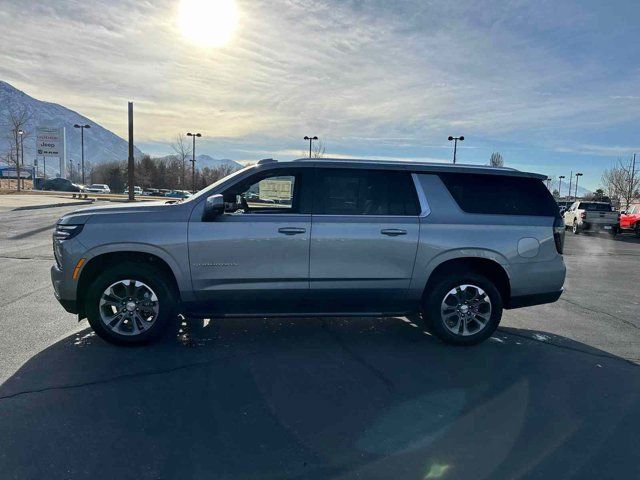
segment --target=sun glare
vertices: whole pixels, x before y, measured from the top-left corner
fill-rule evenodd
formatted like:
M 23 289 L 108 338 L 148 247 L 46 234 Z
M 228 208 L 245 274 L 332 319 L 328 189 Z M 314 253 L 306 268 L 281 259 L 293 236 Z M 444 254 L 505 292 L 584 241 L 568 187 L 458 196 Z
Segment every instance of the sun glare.
M 235 0 L 181 0 L 179 14 L 179 24 L 182 34 L 191 41 L 196 44 L 207 47 L 217 47 L 224 46 L 231 38 L 235 30 L 238 19 L 238 13 Z

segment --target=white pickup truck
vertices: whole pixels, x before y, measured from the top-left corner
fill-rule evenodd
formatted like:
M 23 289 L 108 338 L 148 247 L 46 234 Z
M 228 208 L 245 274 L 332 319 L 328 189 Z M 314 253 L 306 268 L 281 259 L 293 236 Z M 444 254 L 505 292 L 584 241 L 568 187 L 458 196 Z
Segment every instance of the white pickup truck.
M 617 227 L 619 220 L 619 213 L 615 212 L 610 203 L 606 202 L 586 201 L 575 201 L 563 214 L 565 226 L 571 228 L 573 233 L 577 235 L 580 231 L 589 230 L 603 230 L 615 235 L 617 232 Z

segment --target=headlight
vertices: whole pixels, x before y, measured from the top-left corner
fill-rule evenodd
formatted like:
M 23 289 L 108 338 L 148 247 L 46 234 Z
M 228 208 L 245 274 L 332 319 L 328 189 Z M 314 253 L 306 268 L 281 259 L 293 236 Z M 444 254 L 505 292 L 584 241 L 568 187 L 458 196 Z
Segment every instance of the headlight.
M 66 240 L 72 238 L 76 236 L 82 231 L 83 225 L 74 225 L 68 224 L 60 225 L 62 224 L 57 224 L 53 235 L 54 239 L 59 240 Z

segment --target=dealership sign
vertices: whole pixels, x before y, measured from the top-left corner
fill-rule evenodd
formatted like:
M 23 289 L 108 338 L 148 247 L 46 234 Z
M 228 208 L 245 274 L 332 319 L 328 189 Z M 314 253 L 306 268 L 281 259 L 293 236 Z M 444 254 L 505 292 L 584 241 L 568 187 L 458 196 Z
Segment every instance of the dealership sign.
M 63 157 L 64 141 L 64 134 L 61 128 L 49 127 L 37 127 L 36 132 L 36 150 L 38 156 L 51 157 L 56 157 L 60 158 Z

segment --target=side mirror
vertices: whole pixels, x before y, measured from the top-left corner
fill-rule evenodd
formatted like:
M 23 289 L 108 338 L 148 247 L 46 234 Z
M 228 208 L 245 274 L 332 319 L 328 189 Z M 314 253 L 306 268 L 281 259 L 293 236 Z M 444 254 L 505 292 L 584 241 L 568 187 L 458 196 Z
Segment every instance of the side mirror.
M 224 213 L 225 205 L 223 195 L 219 194 L 215 194 L 208 197 L 205 202 L 203 217 L 206 221 L 214 218 Z

